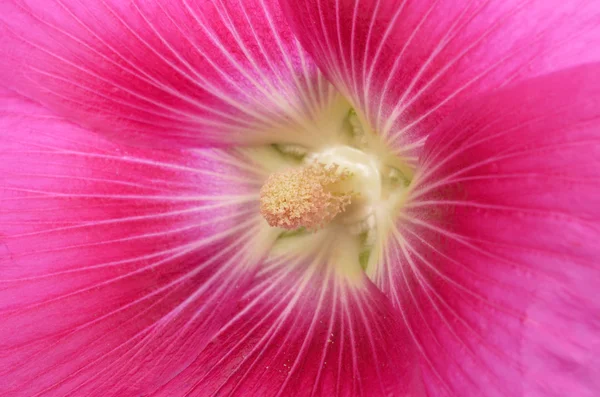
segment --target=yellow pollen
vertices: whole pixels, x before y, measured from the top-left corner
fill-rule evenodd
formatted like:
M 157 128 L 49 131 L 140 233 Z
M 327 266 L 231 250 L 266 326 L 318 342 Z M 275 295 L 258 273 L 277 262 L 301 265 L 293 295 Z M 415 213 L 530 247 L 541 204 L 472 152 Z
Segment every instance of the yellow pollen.
M 352 175 L 349 171 L 342 170 L 336 165 L 328 166 L 318 163 L 314 163 L 305 167 L 285 170 L 271 175 L 260 190 L 260 212 L 271 226 L 290 230 L 294 230 L 302 227 L 314 231 L 331 222 L 336 215 L 344 211 L 346 207 L 350 204 L 352 193 L 344 190 L 341 183 Z

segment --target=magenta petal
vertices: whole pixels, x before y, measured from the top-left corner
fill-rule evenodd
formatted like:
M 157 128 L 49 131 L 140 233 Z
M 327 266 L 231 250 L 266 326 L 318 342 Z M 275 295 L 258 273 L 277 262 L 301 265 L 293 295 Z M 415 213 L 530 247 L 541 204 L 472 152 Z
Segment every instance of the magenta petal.
M 418 174 L 388 250 L 388 266 L 377 279 L 390 280 L 382 286 L 393 301 L 412 307 L 410 322 L 422 351 L 422 363 L 426 386 L 434 396 L 595 396 L 600 393 L 599 360 L 600 305 L 597 296 L 600 274 L 600 117 L 600 63 L 538 78 L 471 102 L 461 111 L 452 114 L 430 138 L 425 147 L 422 169 Z
M 145 144 L 199 146 L 273 140 L 273 134 L 282 132 L 285 127 L 302 125 L 316 107 L 323 105 L 329 95 L 328 88 L 291 33 L 275 0 L 177 1 L 127 1 L 109 0 L 91 3 L 77 0 L 59 0 L 37 1 L 10 0 L 0 3 L 0 78 L 2 83 L 53 109 L 76 123 L 120 137 L 130 138 Z
M 122 396 L 144 395 L 172 379 L 196 357 L 207 341 L 231 315 L 237 299 L 252 276 L 256 261 L 253 237 L 257 230 L 256 177 L 237 167 L 234 155 L 214 150 L 193 152 L 146 151 L 118 146 L 66 122 L 37 106 L 14 96 L 2 94 L 0 111 L 0 319 L 0 394 L 26 396 L 43 395 Z
M 352 1 L 330 0 L 282 0 L 282 4 L 300 40 L 332 82 L 361 110 L 373 129 L 394 145 L 399 153 L 411 158 L 422 147 L 423 139 L 456 104 L 473 94 L 517 80 L 600 59 L 600 3 L 595 0 L 572 1 L 534 0 L 471 1 L 465 0 L 362 0 Z
M 277 257 L 256 279 L 251 290 L 244 298 L 240 311 L 222 330 L 202 354 L 199 360 L 184 373 L 161 390 L 164 395 L 178 395 L 183 392 L 192 396 L 208 396 L 219 395 L 271 397 L 280 396 L 369 396 L 375 397 L 408 395 L 422 397 L 424 392 L 420 371 L 414 360 L 414 351 L 405 329 L 396 320 L 392 309 L 387 300 L 366 277 L 351 280 L 336 274 L 328 264 Z

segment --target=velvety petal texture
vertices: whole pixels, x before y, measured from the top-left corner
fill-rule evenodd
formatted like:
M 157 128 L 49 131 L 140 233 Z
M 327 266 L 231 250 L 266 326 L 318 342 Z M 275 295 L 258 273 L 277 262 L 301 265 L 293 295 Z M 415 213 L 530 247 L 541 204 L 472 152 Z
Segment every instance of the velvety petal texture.
M 192 395 L 197 397 L 218 395 L 239 396 L 342 396 L 346 397 L 425 396 L 419 367 L 415 363 L 415 353 L 405 327 L 397 320 L 387 299 L 362 272 L 347 273 L 345 266 L 360 269 L 354 249 L 345 250 L 345 254 L 330 248 L 339 246 L 337 241 L 318 235 L 306 238 L 310 240 L 320 239 L 321 249 L 317 255 L 310 251 L 292 255 L 275 255 L 258 275 L 240 304 L 240 310 L 223 329 L 200 356 L 198 365 L 188 367 L 188 371 L 161 389 L 162 395 Z M 304 247 L 313 246 L 314 242 L 306 241 Z
M 327 107 L 335 95 L 293 36 L 275 0 L 178 0 L 174 1 L 136 0 L 132 1 L 106 0 L 90 2 L 75 0 L 8 0 L 0 3 L 0 80 L 17 91 L 42 103 L 78 124 L 122 138 L 134 139 L 137 145 L 201 146 L 279 141 L 282 131 L 310 132 L 315 128 L 311 123 L 323 107 Z
M 596 293 L 600 280 L 600 105 L 600 64 L 594 64 L 538 78 L 472 101 L 460 111 L 452 114 L 430 138 L 425 147 L 422 169 L 392 230 L 384 261 L 375 279 L 401 312 L 420 352 L 425 384 L 431 396 L 572 396 L 591 397 L 599 394 L 600 308 Z
M 362 113 L 364 121 L 394 147 L 395 152 L 410 160 L 416 160 L 425 138 L 452 109 L 465 98 L 488 89 L 505 85 L 509 82 L 600 59 L 600 3 L 595 0 L 550 1 L 546 0 L 355 0 L 281 0 L 282 5 L 299 39 L 328 77 L 352 102 Z
M 15 396 L 51 395 L 120 396 L 146 395 L 175 377 L 194 360 L 213 334 L 231 317 L 263 254 L 258 238 L 262 220 L 258 217 L 257 190 L 264 175 L 238 154 L 216 150 L 189 152 L 132 149 L 117 145 L 66 122 L 37 105 L 10 94 L 2 94 L 0 114 L 0 278 L 0 394 Z

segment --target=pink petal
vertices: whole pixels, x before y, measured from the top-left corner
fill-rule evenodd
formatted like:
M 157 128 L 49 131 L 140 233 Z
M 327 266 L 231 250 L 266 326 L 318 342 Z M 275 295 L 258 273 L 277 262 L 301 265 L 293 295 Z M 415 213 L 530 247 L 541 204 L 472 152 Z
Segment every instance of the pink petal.
M 259 178 L 247 169 L 236 166 L 241 160 L 232 154 L 215 150 L 191 152 L 146 151 L 118 146 L 62 120 L 34 104 L 3 92 L 0 108 L 0 306 L 0 394 L 31 396 L 41 393 L 47 395 L 124 396 L 145 394 L 167 382 L 195 359 L 207 341 L 231 315 L 237 300 L 252 276 L 257 261 L 254 236 L 258 227 L 256 195 Z
M 2 83 L 48 106 L 76 123 L 120 137 L 132 138 L 145 144 L 202 146 L 218 144 L 291 141 L 291 137 L 281 138 L 283 131 L 307 129 L 306 123 L 320 107 L 328 106 L 329 88 L 290 32 L 275 0 L 164 1 L 140 0 L 130 1 L 108 0 L 92 3 L 73 0 L 10 0 L 0 3 L 0 75 Z
M 402 155 L 412 159 L 417 155 L 427 135 L 461 100 L 488 89 L 501 86 L 513 81 L 600 59 L 600 2 L 593 0 L 574 1 L 532 0 L 475 1 L 465 0 L 362 0 L 352 1 L 330 0 L 282 0 L 283 6 L 300 40 L 332 82 L 349 97 L 375 131 L 383 136 Z
M 404 328 L 398 323 L 387 300 L 363 274 L 354 280 L 338 273 L 331 263 L 306 258 L 298 260 L 280 257 L 271 260 L 268 268 L 260 273 L 249 292 L 244 298 L 240 311 L 223 329 L 201 355 L 197 363 L 160 391 L 165 395 L 183 395 L 202 396 L 222 395 L 270 397 L 279 396 L 405 396 L 425 396 L 419 369 L 414 362 L 413 346 L 408 339 Z
M 425 382 L 431 394 L 437 396 L 596 396 L 600 393 L 599 366 L 600 305 L 597 298 L 597 289 L 600 284 L 600 135 L 600 63 L 538 78 L 471 102 L 461 111 L 454 113 L 431 136 L 425 147 L 422 169 L 416 179 L 387 253 L 387 266 L 380 270 L 381 287 L 399 308 L 412 306 L 409 324 L 420 348 Z

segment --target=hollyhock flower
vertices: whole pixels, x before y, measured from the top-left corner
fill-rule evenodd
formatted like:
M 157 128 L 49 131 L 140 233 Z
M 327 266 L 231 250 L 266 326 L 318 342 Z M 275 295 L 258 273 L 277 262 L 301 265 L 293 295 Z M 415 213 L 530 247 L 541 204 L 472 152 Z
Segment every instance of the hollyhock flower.
M 600 63 L 600 4 L 594 0 L 280 0 L 7 0 L 0 2 L 0 134 L 0 394 L 12 396 L 516 396 L 597 396 L 600 392 L 600 304 L 595 296 L 600 280 Z

